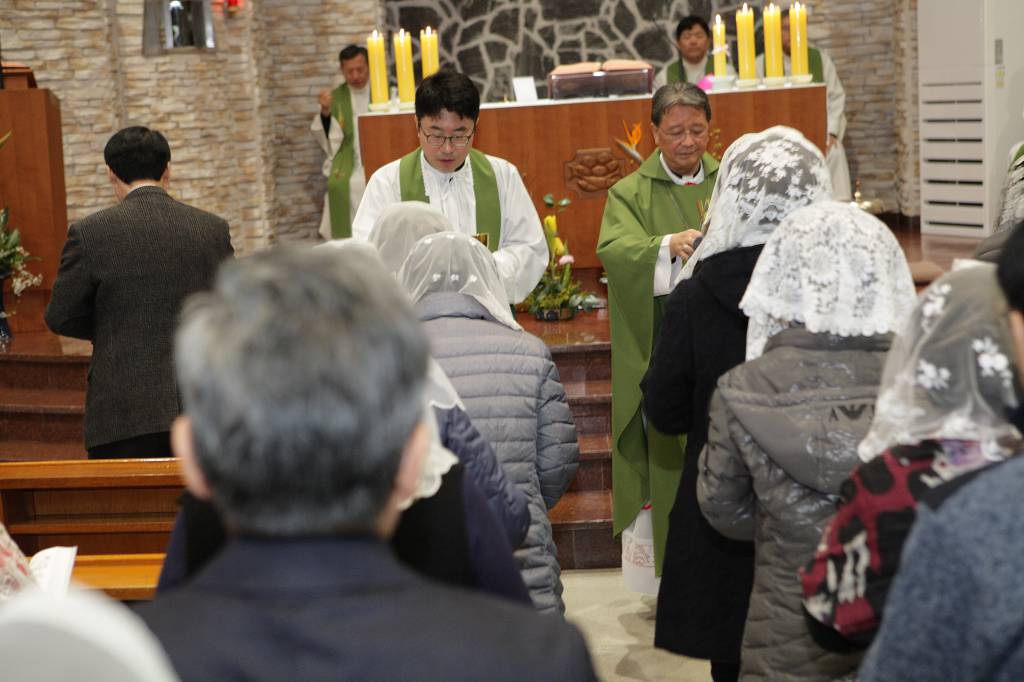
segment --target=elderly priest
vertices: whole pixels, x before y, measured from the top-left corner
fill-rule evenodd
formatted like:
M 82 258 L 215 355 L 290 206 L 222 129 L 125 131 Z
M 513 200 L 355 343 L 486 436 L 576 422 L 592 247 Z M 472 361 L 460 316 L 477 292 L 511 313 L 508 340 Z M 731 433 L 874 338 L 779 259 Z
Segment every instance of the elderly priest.
M 353 223 L 353 238 L 367 240 L 377 218 L 386 206 L 402 201 L 413 200 L 428 202 L 439 209 L 452 223 L 456 230 L 470 235 L 483 234 L 494 258 L 510 304 L 522 301 L 535 287 L 548 263 L 548 251 L 538 215 L 516 167 L 504 159 L 484 154 L 472 148 L 480 106 L 479 93 L 470 79 L 463 74 L 445 69 L 423 80 L 416 92 L 415 105 L 417 133 L 421 146 L 407 155 L 380 168 L 371 177 Z
M 711 111 L 707 96 L 697 86 L 680 82 L 660 87 L 652 101 L 652 133 L 658 148 L 635 172 L 618 182 L 609 192 L 596 252 L 607 270 L 612 339 L 613 516 L 615 533 L 629 531 L 624 539 L 624 554 L 639 527 L 653 528 L 655 562 L 660 573 L 669 513 L 676 494 L 682 465 L 683 449 L 679 438 L 662 434 L 647 423 L 641 409 L 641 380 L 645 374 L 662 315 L 664 301 L 682 265 L 693 251 L 717 175 L 718 162 L 707 152 Z M 654 575 L 648 570 L 634 571 L 624 561 L 624 577 L 634 590 L 655 593 Z

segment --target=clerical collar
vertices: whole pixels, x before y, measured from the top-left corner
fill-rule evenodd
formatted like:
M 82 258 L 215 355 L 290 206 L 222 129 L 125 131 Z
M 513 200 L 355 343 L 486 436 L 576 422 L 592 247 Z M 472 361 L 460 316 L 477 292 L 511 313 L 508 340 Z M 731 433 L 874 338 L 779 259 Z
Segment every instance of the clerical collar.
M 659 158 L 662 166 L 671 181 L 677 185 L 686 185 L 701 184 L 705 178 L 702 161 L 699 162 L 697 172 L 691 176 L 681 176 L 672 171 L 667 164 L 663 154 L 659 153 Z
M 423 168 L 432 173 L 440 176 L 442 180 L 451 181 L 458 176 L 470 171 L 470 163 L 468 155 L 458 168 L 450 172 L 445 172 L 438 169 L 431 165 L 427 160 L 424 154 L 421 160 Z

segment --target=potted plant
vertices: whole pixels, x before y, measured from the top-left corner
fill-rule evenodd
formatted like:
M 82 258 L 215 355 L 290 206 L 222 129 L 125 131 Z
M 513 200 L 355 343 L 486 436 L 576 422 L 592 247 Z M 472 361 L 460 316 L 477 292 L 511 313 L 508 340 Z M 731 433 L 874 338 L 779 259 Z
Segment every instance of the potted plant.
M 591 292 L 582 290 L 580 282 L 572 276 L 573 257 L 569 251 L 567 242 L 563 241 L 558 233 L 557 214 L 563 211 L 572 202 L 568 197 L 556 201 L 553 195 L 549 193 L 543 197 L 544 204 L 555 212 L 544 217 L 543 225 L 549 252 L 549 261 L 541 279 L 524 303 L 527 309 L 539 320 L 561 320 L 572 319 L 579 308 L 590 312 L 597 304 L 599 299 Z
M 9 229 L 9 209 L 5 206 L 0 212 L 0 345 L 4 345 L 11 339 L 11 333 L 3 303 L 3 285 L 7 279 L 11 277 L 11 291 L 18 298 L 27 288 L 41 284 L 43 276 L 29 272 L 26 267 L 27 261 L 34 260 L 21 244 L 20 232 L 16 229 Z M 9 132 L 0 139 L 1 149 L 13 133 Z

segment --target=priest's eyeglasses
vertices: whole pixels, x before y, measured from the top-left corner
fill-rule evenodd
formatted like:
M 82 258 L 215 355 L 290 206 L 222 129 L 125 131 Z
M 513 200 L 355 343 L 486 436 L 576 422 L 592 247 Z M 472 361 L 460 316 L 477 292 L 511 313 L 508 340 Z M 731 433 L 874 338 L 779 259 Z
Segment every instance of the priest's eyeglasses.
M 428 133 L 419 128 L 419 131 L 423 136 L 426 142 L 430 147 L 437 148 L 444 146 L 446 142 L 450 142 L 453 148 L 460 149 L 467 147 L 470 143 L 475 133 L 475 129 L 466 135 L 459 135 L 445 136 Z

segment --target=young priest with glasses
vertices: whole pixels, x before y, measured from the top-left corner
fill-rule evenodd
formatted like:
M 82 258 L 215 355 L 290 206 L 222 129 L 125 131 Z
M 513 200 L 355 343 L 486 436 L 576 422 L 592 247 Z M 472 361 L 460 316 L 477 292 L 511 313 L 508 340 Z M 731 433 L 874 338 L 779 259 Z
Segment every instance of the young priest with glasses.
M 417 200 L 427 202 L 441 211 L 452 223 L 457 231 L 470 235 L 485 234 L 511 304 L 520 302 L 530 293 L 539 280 L 547 264 L 548 252 L 539 217 L 516 166 L 503 159 L 485 154 L 472 148 L 480 107 L 479 93 L 470 79 L 463 74 L 445 69 L 423 80 L 416 92 L 415 107 L 419 148 L 377 170 L 370 179 L 353 223 L 353 238 L 367 240 L 379 214 L 386 206 L 402 201 Z

